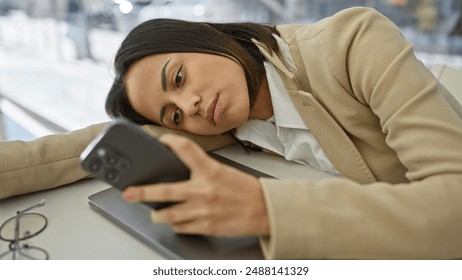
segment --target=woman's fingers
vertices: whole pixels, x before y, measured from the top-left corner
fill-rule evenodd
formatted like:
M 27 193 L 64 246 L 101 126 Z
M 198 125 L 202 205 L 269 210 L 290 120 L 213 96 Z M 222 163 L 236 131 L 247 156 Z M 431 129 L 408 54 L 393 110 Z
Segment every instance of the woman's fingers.
M 130 202 L 137 202 L 141 201 L 146 202 L 176 202 L 183 201 L 187 199 L 189 194 L 188 189 L 188 181 L 180 181 L 182 182 L 167 183 L 163 183 L 152 185 L 147 185 L 131 186 L 124 190 L 122 197 L 126 200 Z
M 221 207 L 211 207 L 203 202 L 196 201 L 194 202 L 186 202 L 162 209 L 163 210 L 155 210 L 151 211 L 151 218 L 154 223 L 167 223 L 172 224 L 173 230 L 178 233 L 191 234 L 201 234 L 227 236 L 235 236 L 248 235 L 247 228 L 242 228 L 245 223 L 239 215 L 230 217 L 225 214 L 226 210 Z
M 186 201 L 187 202 L 177 204 L 160 210 L 152 210 L 151 217 L 154 222 L 161 223 L 167 223 L 178 224 L 188 222 L 206 216 L 206 213 L 204 213 L 204 208 L 196 202 L 192 202 Z

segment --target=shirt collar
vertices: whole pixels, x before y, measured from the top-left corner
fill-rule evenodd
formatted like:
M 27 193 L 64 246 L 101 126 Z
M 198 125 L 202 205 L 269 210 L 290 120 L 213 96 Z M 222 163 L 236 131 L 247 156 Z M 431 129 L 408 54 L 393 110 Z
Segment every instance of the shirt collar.
M 303 129 L 308 129 L 304 122 L 299 113 L 296 109 L 291 100 L 282 80 L 279 75 L 274 65 L 270 63 L 264 62 L 268 84 L 272 102 L 275 122 L 276 126 L 281 127 Z

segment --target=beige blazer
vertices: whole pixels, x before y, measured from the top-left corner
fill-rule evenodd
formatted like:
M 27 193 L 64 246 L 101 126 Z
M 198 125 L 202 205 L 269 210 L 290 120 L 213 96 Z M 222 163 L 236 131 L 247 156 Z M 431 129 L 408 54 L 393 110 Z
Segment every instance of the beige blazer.
M 414 55 L 412 46 L 403 39 L 398 29 L 387 19 L 372 9 L 355 8 L 343 11 L 332 17 L 311 25 L 292 25 L 279 27 L 282 37 L 288 44 L 296 67 L 286 66 L 276 55 L 268 53 L 263 45 L 260 50 L 279 68 L 294 104 L 334 165 L 347 179 L 334 178 L 319 182 L 261 179 L 270 216 L 271 237 L 260 239 L 267 258 L 359 259 L 462 258 L 462 121 L 443 96 L 448 94 L 431 73 Z M 460 112 L 460 106 L 452 104 Z
M 334 259 L 357 258 L 361 259 L 436 258 L 462 258 L 462 133 L 462 120 L 443 97 L 447 93 L 425 66 L 414 57 L 411 45 L 403 40 L 398 29 L 385 18 L 373 10 L 364 8 L 354 8 L 339 13 L 316 24 L 279 26 L 281 36 L 288 44 L 296 67 L 292 67 L 257 42 L 260 49 L 279 70 L 293 102 L 333 164 L 346 178 L 334 178 L 321 181 L 261 179 L 270 218 L 271 236 L 260 240 L 266 258 L 293 258 Z M 101 124 L 67 134 L 47 136 L 30 142 L 13 141 L 0 143 L 0 198 L 58 186 L 84 178 L 88 175 L 80 169 L 78 158 L 83 149 L 106 124 Z M 191 136 L 208 151 L 233 143 L 230 138 L 222 135 L 211 137 Z M 145 126 L 145 130 L 157 137 L 167 130 L 161 127 Z

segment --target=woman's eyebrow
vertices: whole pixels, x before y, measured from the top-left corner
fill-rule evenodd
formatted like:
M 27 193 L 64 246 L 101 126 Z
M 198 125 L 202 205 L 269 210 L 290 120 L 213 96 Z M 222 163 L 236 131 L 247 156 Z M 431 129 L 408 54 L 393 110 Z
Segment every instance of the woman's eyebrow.
M 166 63 L 164 65 L 161 70 L 161 86 L 163 91 L 166 92 L 167 92 L 167 82 L 166 73 L 166 69 L 171 59 L 168 59 Z

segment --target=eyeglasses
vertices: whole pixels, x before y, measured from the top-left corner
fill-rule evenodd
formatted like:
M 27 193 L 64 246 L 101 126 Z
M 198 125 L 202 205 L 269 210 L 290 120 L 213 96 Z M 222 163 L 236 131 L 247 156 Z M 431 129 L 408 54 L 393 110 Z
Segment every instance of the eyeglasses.
M 34 260 L 32 259 L 45 260 L 49 259 L 49 254 L 43 248 L 29 245 L 23 241 L 29 240 L 42 232 L 46 228 L 48 223 L 47 219 L 44 215 L 37 213 L 25 213 L 30 210 L 45 205 L 45 199 L 40 202 L 22 211 L 17 211 L 15 216 L 5 221 L 0 227 L 0 239 L 7 242 L 10 242 L 7 251 L 0 254 L 0 259 L 10 259 L 14 260 L 25 259 Z

